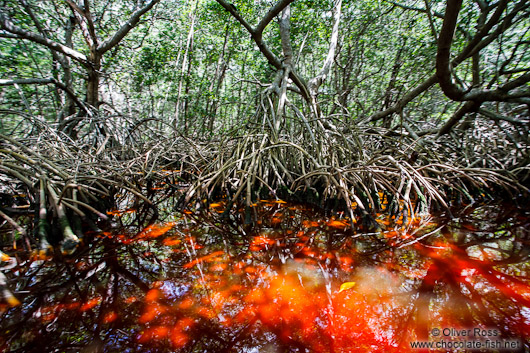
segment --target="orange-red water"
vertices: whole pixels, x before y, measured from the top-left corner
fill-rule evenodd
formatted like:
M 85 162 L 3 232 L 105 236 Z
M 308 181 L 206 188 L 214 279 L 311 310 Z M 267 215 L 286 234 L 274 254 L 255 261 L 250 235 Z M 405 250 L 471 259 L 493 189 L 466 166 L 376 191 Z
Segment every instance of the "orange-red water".
M 267 201 L 253 206 L 260 222 L 250 227 L 236 218 L 222 220 L 219 216 L 224 204 L 211 204 L 212 214 L 199 216 L 189 212 L 172 216 L 170 220 L 141 229 L 134 226 L 135 212 L 113 212 L 115 225 L 107 231 L 86 236 L 83 245 L 73 257 L 61 258 L 24 257 L 14 252 L 18 265 L 4 272 L 8 278 L 8 287 L 22 304 L 15 306 L 1 305 L 0 347 L 3 351 L 22 352 L 338 352 L 420 352 L 412 347 L 418 341 L 432 342 L 445 351 L 471 351 L 470 345 L 483 344 L 481 351 L 493 352 L 503 344 L 507 352 L 524 351 L 530 346 L 530 220 L 528 212 L 497 206 L 468 207 L 454 212 L 456 219 L 426 217 L 413 219 L 404 225 L 380 216 L 378 222 L 381 229 L 362 233 L 358 227 L 359 220 L 345 218 L 340 215 L 325 216 L 303 206 Z

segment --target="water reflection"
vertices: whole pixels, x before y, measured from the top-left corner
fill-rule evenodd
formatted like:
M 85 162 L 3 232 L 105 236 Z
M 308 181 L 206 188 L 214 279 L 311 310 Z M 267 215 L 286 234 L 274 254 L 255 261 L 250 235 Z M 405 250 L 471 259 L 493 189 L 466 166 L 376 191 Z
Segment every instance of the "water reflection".
M 210 215 L 195 215 L 190 212 L 174 215 L 169 222 L 151 225 L 137 232 L 133 226 L 134 212 L 114 212 L 116 227 L 106 232 L 87 234 L 83 246 L 75 256 L 42 258 L 21 253 L 11 253 L 18 265 L 2 271 L 7 276 L 1 287 L 9 289 L 21 304 L 12 306 L 5 300 L 1 307 L 0 344 L 3 351 L 18 352 L 56 351 L 65 352 L 137 352 L 395 352 L 420 351 L 411 348 L 411 342 L 419 340 L 454 342 L 464 339 L 477 340 L 477 335 L 467 338 L 461 334 L 476 329 L 485 330 L 482 340 L 511 340 L 520 346 L 507 351 L 524 351 L 530 347 L 529 216 L 522 211 L 496 206 L 469 207 L 453 212 L 457 219 L 407 219 L 405 224 L 380 216 L 378 220 L 381 231 L 360 233 L 355 219 L 319 215 L 309 208 L 278 202 L 263 201 L 253 206 L 253 212 L 259 216 L 257 225 L 245 225 L 245 209 L 233 218 L 224 219 L 223 203 L 212 204 Z M 455 330 L 433 335 L 434 328 Z

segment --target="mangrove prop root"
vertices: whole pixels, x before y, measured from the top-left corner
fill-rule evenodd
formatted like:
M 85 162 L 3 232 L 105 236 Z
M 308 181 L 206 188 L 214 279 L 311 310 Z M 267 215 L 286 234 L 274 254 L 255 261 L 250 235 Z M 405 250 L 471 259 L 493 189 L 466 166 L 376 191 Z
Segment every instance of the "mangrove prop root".
M 111 208 L 138 207 L 154 214 L 150 221 L 156 220 L 160 204 L 176 199 L 181 210 L 192 202 L 223 196 L 227 198 L 225 215 L 231 212 L 231 206 L 242 203 L 249 208 L 258 197 L 287 198 L 308 200 L 323 207 L 334 204 L 346 208 L 350 217 L 358 216 L 371 222 L 368 216 L 380 211 L 399 217 L 410 218 L 436 207 L 450 209 L 451 198 L 471 202 L 501 190 L 504 195 L 528 194 L 524 177 L 530 175 L 530 168 L 522 162 L 529 156 L 513 157 L 525 151 L 521 142 L 512 150 L 510 141 L 500 140 L 491 126 L 477 124 L 457 137 L 441 141 L 429 134 L 421 136 L 421 144 L 410 132 L 364 125 L 328 129 L 304 116 L 305 112 L 287 109 L 283 114 L 287 130 L 264 123 L 206 140 L 183 137 L 177 130 L 159 131 L 144 124 L 157 138 L 128 140 L 119 136 L 119 129 L 113 130 L 113 140 L 121 141 L 115 149 L 107 136 L 96 137 L 96 143 L 87 142 L 90 133 L 76 141 L 55 133 L 52 128 L 44 129 L 42 135 L 16 138 L 0 135 L 3 143 L 0 147 L 0 192 L 4 194 L 25 194 L 26 206 L 33 208 L 38 218 L 31 233 L 25 215 L 0 214 L 7 224 L 21 234 L 35 234 L 39 240 L 38 247 L 45 252 L 50 248 L 50 224 L 58 224 L 61 229 L 63 250 L 69 252 L 77 247 L 83 232 L 81 224 L 93 224 L 110 219 L 106 214 Z M 261 109 L 264 121 L 274 122 L 278 115 L 270 116 L 271 108 Z M 506 147 L 498 150 L 493 144 L 502 144 Z

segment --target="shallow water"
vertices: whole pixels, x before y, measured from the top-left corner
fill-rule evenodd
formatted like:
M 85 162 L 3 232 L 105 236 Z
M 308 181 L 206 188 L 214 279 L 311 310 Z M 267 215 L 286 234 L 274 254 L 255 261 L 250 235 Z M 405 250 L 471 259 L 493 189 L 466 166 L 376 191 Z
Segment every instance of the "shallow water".
M 154 224 L 139 230 L 134 210 L 112 212 L 113 222 L 107 231 L 87 234 L 81 247 L 71 256 L 42 257 L 10 251 L 17 262 L 15 267 L 3 270 L 8 286 L 21 305 L 0 305 L 0 346 L 3 351 L 22 352 L 344 352 L 419 352 L 411 346 L 421 341 L 436 345 L 443 351 L 494 351 L 523 352 L 530 348 L 530 212 L 503 205 L 469 206 L 453 212 L 453 219 L 442 215 L 408 220 L 405 225 L 380 215 L 377 219 L 380 229 L 372 232 L 361 231 L 357 221 L 338 214 L 327 216 L 308 207 L 276 201 L 261 201 L 252 208 L 259 222 L 245 226 L 243 209 L 237 217 L 222 219 L 223 203 L 212 204 L 210 213 L 195 214 L 188 211 L 171 215 L 167 222 Z

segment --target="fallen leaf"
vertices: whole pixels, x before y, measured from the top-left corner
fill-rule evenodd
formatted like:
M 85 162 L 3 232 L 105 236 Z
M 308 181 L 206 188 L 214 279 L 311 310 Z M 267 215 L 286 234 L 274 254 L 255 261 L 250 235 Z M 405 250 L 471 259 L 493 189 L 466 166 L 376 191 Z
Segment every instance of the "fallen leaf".
M 345 282 L 340 286 L 339 293 L 346 290 L 350 289 L 355 286 L 356 283 L 354 282 Z

